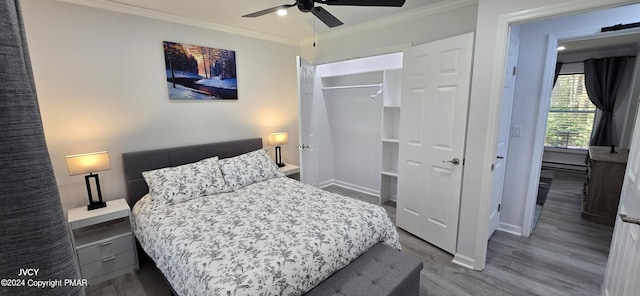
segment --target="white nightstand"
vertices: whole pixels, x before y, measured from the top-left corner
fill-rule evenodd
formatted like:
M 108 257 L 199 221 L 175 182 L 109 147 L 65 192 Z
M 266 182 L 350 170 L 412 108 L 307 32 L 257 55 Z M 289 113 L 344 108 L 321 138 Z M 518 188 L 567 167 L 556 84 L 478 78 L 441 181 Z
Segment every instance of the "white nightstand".
M 108 201 L 106 207 L 89 211 L 86 206 L 68 210 L 68 224 L 77 259 L 83 278 L 88 280 L 91 285 L 117 277 L 139 268 L 134 237 L 131 228 L 130 208 L 124 199 Z
M 292 164 L 285 164 L 285 166 L 284 167 L 280 167 L 279 170 L 287 176 L 294 179 L 299 180 L 300 167 Z

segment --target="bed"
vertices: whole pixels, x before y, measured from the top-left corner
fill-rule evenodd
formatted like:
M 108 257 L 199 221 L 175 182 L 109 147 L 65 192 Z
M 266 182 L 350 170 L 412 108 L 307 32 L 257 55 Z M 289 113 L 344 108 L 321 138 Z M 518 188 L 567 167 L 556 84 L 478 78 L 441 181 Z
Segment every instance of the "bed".
M 394 257 L 401 254 L 398 233 L 382 207 L 324 191 L 283 176 L 262 148 L 262 138 L 242 140 L 122 154 L 127 188 L 127 200 L 132 208 L 132 228 L 142 248 L 155 263 L 177 295 L 300 295 L 306 293 L 321 295 L 333 292 L 327 286 L 337 283 L 344 287 L 346 278 L 358 276 L 381 262 L 378 258 L 383 254 L 388 257 L 389 272 L 376 275 L 383 283 L 386 278 L 400 277 L 391 288 L 381 290 L 380 295 L 399 293 L 409 281 L 417 294 L 416 265 L 411 265 L 412 278 L 399 276 L 401 268 L 392 265 L 403 265 L 406 258 Z M 197 164 L 196 175 L 183 174 L 180 168 Z M 212 185 L 196 181 L 201 177 L 225 180 Z M 361 290 L 374 282 L 351 285 Z M 175 176 L 189 175 L 176 185 Z M 212 173 L 208 171 L 212 166 L 220 169 Z M 351 268 L 359 268 L 364 271 L 349 272 Z

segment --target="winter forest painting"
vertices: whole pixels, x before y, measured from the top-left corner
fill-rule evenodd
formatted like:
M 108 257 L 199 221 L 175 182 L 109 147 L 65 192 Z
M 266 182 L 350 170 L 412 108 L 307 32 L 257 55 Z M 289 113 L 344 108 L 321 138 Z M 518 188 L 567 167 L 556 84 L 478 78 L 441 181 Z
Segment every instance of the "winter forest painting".
M 164 41 L 164 51 L 169 100 L 238 100 L 237 89 L 235 51 Z

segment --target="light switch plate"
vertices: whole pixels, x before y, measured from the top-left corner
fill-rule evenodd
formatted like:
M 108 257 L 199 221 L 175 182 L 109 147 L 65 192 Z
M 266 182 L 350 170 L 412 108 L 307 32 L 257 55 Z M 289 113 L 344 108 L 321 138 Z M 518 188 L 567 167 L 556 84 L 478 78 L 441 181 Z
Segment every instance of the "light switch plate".
M 522 135 L 522 130 L 523 126 L 521 125 L 514 125 L 513 127 L 512 125 L 511 136 L 514 137 L 521 137 Z

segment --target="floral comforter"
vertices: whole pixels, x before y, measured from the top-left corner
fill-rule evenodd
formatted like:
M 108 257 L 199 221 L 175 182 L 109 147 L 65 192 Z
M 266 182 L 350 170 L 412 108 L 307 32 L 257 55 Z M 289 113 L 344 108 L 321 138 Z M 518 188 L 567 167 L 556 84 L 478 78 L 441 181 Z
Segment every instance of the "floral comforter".
M 202 197 L 179 203 L 168 205 L 157 201 L 147 195 L 133 207 L 133 229 L 143 248 L 151 257 L 179 295 L 299 295 L 306 292 L 380 241 L 400 250 L 397 232 L 384 209 L 378 206 L 318 189 L 285 177 L 255 183 L 232 192 Z

